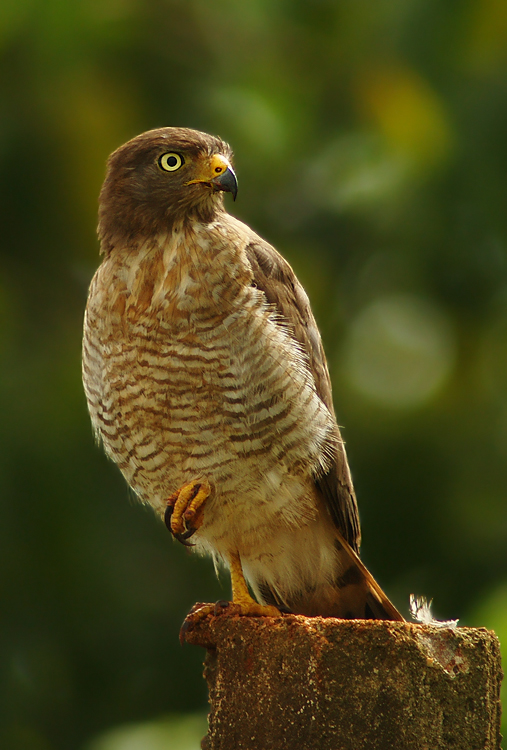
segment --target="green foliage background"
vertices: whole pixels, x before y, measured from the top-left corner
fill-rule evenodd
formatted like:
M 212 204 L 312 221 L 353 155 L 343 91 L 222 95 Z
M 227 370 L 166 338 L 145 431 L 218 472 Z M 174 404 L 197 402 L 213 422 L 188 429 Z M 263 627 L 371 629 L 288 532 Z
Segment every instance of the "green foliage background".
M 131 501 L 122 479 L 93 443 L 80 382 L 80 336 L 87 286 L 99 259 L 95 234 L 96 202 L 108 153 L 142 130 L 165 125 L 186 125 L 221 135 L 235 148 L 240 194 L 231 210 L 274 244 L 290 260 L 307 289 L 321 327 L 333 375 L 336 407 L 344 431 L 362 513 L 364 560 L 404 612 L 410 591 L 434 597 L 437 617 L 459 617 L 461 624 L 494 627 L 507 644 L 507 9 L 503 0 L 146 0 L 3 0 L 0 6 L 0 166 L 1 193 L 0 316 L 0 664 L 1 746 L 13 750 L 75 750 L 112 727 L 176 712 L 193 712 L 207 705 L 198 649 L 180 648 L 177 636 L 182 618 L 194 602 L 228 597 L 228 581 L 216 582 L 210 562 L 187 555 L 148 511 Z

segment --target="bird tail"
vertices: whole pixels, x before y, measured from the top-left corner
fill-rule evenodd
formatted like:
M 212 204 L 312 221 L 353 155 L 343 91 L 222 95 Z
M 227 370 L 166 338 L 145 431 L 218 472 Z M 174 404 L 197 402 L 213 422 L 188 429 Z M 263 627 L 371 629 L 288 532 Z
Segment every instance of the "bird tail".
M 381 619 L 397 621 L 405 621 L 405 619 L 392 603 L 366 567 L 358 555 L 341 535 L 334 542 L 344 565 L 344 571 L 340 577 L 336 579 L 333 586 L 338 591 L 334 601 L 340 612 L 339 617 L 367 619 Z
M 346 619 L 376 619 L 396 621 L 404 621 L 404 618 L 385 594 L 354 550 L 338 531 L 336 531 L 334 541 L 335 552 L 340 573 L 331 580 L 327 577 L 316 584 L 288 593 L 277 592 L 266 582 L 257 582 L 256 589 L 264 603 L 275 605 L 283 611 L 310 616 L 336 617 Z

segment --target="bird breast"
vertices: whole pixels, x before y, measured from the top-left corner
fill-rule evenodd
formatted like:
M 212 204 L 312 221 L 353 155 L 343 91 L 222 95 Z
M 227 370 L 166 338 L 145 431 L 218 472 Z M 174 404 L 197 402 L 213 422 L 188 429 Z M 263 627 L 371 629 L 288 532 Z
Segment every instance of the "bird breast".
M 333 419 L 319 397 L 300 347 L 267 303 L 264 294 L 252 285 L 252 274 L 236 229 L 228 231 L 217 223 L 217 227 L 163 237 L 132 252 L 113 251 L 103 262 L 92 282 L 85 321 L 83 375 L 90 413 L 97 435 L 138 496 L 163 514 L 166 497 L 188 481 L 206 477 L 213 489 L 200 533 L 202 544 L 227 549 L 241 536 L 243 547 L 254 545 L 273 523 L 299 528 L 317 515 L 313 476 L 324 470 L 333 450 Z

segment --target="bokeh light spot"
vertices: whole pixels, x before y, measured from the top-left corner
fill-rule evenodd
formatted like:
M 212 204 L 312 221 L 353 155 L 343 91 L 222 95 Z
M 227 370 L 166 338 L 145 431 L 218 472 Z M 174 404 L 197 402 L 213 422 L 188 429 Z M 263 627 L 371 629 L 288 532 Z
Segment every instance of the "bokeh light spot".
M 419 406 L 433 397 L 447 380 L 452 370 L 455 358 L 455 340 L 451 326 L 445 314 L 431 301 L 418 296 L 396 294 L 378 298 L 362 311 L 352 323 L 343 353 L 343 365 L 347 379 L 356 390 L 385 406 L 396 408 L 411 408 Z
M 165 750 L 169 748 L 173 750 L 193 750 L 200 746 L 200 741 L 207 730 L 206 714 L 182 714 L 184 715 L 163 717 L 158 720 L 119 727 L 108 731 L 87 745 L 86 750 Z

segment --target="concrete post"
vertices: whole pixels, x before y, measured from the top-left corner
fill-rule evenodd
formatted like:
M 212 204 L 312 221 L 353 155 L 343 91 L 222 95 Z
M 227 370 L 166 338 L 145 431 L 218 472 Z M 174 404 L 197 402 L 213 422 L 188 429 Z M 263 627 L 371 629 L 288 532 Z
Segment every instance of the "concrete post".
M 367 620 L 346 620 L 288 615 L 278 618 L 237 617 L 224 614 L 199 620 L 191 614 L 184 629 L 185 641 L 207 648 L 204 675 L 208 682 L 210 703 L 209 731 L 201 746 L 209 750 L 500 750 L 500 692 L 501 672 L 499 643 L 494 633 L 482 628 L 439 628 L 435 626 Z

